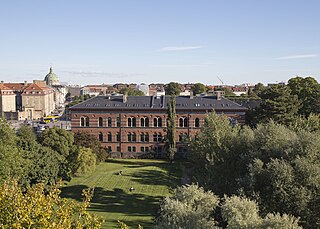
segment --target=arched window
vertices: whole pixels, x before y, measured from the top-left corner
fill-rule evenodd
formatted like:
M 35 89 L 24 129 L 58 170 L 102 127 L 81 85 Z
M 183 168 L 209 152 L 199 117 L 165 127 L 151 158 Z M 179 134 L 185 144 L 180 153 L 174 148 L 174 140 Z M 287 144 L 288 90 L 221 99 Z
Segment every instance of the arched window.
M 85 126 L 85 117 L 81 117 L 80 122 L 80 126 L 83 127 Z
M 140 133 L 140 142 L 144 142 L 145 141 L 145 137 L 144 133 Z
M 86 126 L 89 127 L 89 117 L 86 117 Z
M 98 122 L 98 126 L 101 127 L 103 126 L 103 118 L 101 117 L 99 117 Z
M 148 127 L 149 125 L 149 118 L 147 117 L 142 117 L 140 120 L 140 126 L 143 127 Z
M 179 127 L 183 127 L 183 122 L 184 124 L 183 119 L 183 118 L 179 118 Z
M 120 121 L 120 117 L 117 117 L 116 119 L 116 123 L 117 127 L 120 127 L 121 122 Z
M 184 127 L 188 127 L 188 119 L 189 118 L 185 117 L 184 122 Z
M 107 134 L 107 138 L 108 142 L 112 142 L 112 134 L 110 132 Z
M 103 140 L 103 133 L 101 132 L 100 131 L 98 135 L 98 139 L 101 143 Z
M 108 117 L 108 127 L 112 127 L 112 118 L 110 117 Z
M 154 120 L 154 127 L 162 127 L 162 118 L 160 117 L 155 117 Z
M 180 118 L 179 119 L 179 127 L 187 127 L 188 125 L 188 118 L 186 117 L 182 117 Z
M 136 142 L 136 134 L 134 133 L 128 133 L 127 136 L 128 142 Z
M 89 117 L 86 116 L 82 116 L 80 119 L 80 126 L 83 127 L 88 127 L 89 125 Z
M 117 133 L 116 134 L 116 141 L 119 142 L 120 142 L 121 138 L 121 136 L 119 132 Z
M 140 141 L 143 142 L 149 142 L 149 134 L 147 133 L 140 133 Z
M 128 127 L 136 127 L 136 118 L 134 117 L 129 117 L 128 120 Z
M 199 128 L 200 126 L 200 122 L 199 118 L 195 118 L 195 127 Z

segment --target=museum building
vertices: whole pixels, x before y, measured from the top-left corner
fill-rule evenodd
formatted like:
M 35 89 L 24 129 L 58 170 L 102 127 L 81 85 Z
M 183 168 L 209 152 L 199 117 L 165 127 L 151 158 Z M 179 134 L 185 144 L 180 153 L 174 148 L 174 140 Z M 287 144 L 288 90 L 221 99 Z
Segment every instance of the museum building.
M 159 156 L 163 155 L 165 150 L 164 148 L 165 142 L 168 104 L 169 96 L 114 96 L 100 95 L 85 101 L 70 108 L 71 114 L 71 127 L 73 132 L 86 132 L 96 136 L 103 146 L 106 147 L 113 156 L 129 157 L 138 156 L 147 152 L 151 152 Z M 244 123 L 246 108 L 218 94 L 217 96 L 176 96 L 176 131 L 177 153 L 186 154 L 186 139 L 194 137 L 204 124 L 205 119 L 208 113 L 214 110 L 218 114 L 224 114 L 229 117 L 231 123 L 239 122 Z

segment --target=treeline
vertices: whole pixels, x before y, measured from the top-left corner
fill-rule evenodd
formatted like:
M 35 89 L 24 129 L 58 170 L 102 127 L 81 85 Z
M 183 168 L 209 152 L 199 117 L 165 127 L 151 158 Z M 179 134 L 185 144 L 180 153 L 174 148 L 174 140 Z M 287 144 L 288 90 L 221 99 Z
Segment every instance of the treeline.
M 257 108 L 249 111 L 246 116 L 247 124 L 254 126 L 258 124 L 267 122 L 271 119 L 279 123 L 287 125 L 294 121 L 298 116 L 302 116 L 304 118 L 308 118 L 312 114 L 316 114 L 320 113 L 320 85 L 314 78 L 310 77 L 303 78 L 301 77 L 290 78 L 287 85 L 279 84 L 272 85 L 268 87 L 258 83 L 250 93 L 250 97 L 257 98 L 261 100 L 260 106 Z
M 70 180 L 72 176 L 84 175 L 93 171 L 96 164 L 106 159 L 109 153 L 102 147 L 94 136 L 82 133 L 74 134 L 63 129 L 55 128 L 47 129 L 37 136 L 31 127 L 27 126 L 22 126 L 16 131 L 12 129 L 6 121 L 0 119 L 0 179 L 1 183 L 8 178 L 15 178 L 24 188 L 38 183 L 42 183 L 46 185 L 56 183 L 57 179 Z
M 156 219 L 156 228 L 168 229 L 189 228 L 206 228 L 263 229 L 271 228 L 280 229 L 287 228 L 294 229 L 303 227 L 309 229 L 320 228 L 320 85 L 313 77 L 296 77 L 289 80 L 287 85 L 277 84 L 269 86 L 258 84 L 249 93 L 248 97 L 260 100 L 260 106 L 249 111 L 246 117 L 248 126 L 231 125 L 228 117 L 210 113 L 205 120 L 205 124 L 195 138 L 190 141 L 190 161 L 193 166 L 192 171 L 192 180 L 199 185 L 182 186 L 177 188 L 173 197 L 167 197 L 161 202 L 159 215 Z
M 308 117 L 298 116 L 287 125 L 271 120 L 251 127 L 247 126 L 231 125 L 227 116 L 221 116 L 214 113 L 209 113 L 201 130 L 190 143 L 190 161 L 192 165 L 193 182 L 199 184 L 179 187 L 175 190 L 174 196 L 165 198 L 161 203 L 159 215 L 156 219 L 156 228 L 168 229 L 191 228 L 210 228 L 263 229 L 272 228 L 279 229 L 288 228 L 292 229 L 307 228 L 320 228 L 320 116 L 311 113 Z

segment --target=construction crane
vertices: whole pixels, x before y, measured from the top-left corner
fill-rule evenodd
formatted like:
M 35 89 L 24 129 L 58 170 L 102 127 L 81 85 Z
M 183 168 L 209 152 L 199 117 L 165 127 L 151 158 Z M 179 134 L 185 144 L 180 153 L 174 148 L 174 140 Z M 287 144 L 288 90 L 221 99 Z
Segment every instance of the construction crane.
M 224 85 L 224 81 L 223 83 L 222 79 L 220 79 L 217 75 L 217 77 L 221 83 L 223 85 Z

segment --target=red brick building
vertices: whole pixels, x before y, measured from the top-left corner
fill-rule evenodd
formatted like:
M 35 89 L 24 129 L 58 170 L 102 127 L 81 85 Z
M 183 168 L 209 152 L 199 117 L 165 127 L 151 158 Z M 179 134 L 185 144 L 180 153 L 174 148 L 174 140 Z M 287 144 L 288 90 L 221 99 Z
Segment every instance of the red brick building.
M 76 105 L 71 108 L 71 123 L 73 132 L 84 131 L 94 135 L 98 138 L 102 145 L 109 149 L 113 155 L 125 157 L 142 154 L 146 152 L 153 152 L 159 156 L 164 153 L 164 140 L 166 132 L 167 111 L 169 96 L 98 96 Z M 234 102 L 222 97 L 212 96 L 197 97 L 183 96 L 176 97 L 176 139 L 178 152 L 186 152 L 183 143 L 185 138 L 194 136 L 200 129 L 203 125 L 207 113 L 213 110 L 218 114 L 225 114 L 241 123 L 244 119 L 246 108 Z

